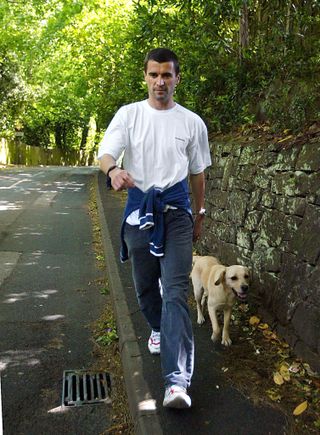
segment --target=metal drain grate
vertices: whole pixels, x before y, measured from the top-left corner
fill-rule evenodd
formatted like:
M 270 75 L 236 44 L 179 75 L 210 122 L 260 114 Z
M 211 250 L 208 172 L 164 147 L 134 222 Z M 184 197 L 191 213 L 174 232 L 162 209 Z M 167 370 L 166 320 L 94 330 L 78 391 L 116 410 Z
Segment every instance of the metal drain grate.
M 62 406 L 81 406 L 87 404 L 94 404 L 103 402 L 107 403 L 111 403 L 110 395 L 111 389 L 111 383 L 110 376 L 107 372 L 99 373 L 92 373 L 85 371 L 73 371 L 69 370 L 63 372 L 63 383 Z

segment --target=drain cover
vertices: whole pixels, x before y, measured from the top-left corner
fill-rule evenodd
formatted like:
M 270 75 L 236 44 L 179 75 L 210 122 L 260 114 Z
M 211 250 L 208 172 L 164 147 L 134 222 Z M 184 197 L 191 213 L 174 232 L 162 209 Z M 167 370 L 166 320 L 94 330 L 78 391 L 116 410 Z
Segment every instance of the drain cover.
M 81 370 L 75 371 L 68 370 L 63 372 L 63 383 L 62 406 L 81 406 L 87 404 L 94 404 L 103 402 L 107 403 L 111 403 L 110 395 L 111 389 L 111 383 L 110 376 L 107 372 L 99 373 L 93 373 Z

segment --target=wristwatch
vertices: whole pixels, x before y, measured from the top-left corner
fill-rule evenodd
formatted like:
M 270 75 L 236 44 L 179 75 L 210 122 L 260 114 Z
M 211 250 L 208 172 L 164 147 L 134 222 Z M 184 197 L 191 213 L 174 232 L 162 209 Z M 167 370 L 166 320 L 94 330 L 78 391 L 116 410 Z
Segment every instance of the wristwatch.
M 108 170 L 106 174 L 107 177 L 110 177 L 109 173 L 114 169 L 117 168 L 117 165 L 112 165 Z
M 206 209 L 205 208 L 201 208 L 196 214 L 201 216 L 205 216 L 206 214 Z

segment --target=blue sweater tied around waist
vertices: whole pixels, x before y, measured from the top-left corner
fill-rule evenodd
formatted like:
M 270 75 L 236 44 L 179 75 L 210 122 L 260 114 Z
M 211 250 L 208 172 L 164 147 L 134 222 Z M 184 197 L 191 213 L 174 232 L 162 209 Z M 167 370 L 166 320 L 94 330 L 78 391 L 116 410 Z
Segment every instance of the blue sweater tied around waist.
M 136 187 L 128 189 L 128 199 L 124 213 L 121 231 L 121 245 L 120 258 L 123 263 L 128 259 L 128 249 L 124 239 L 124 228 L 127 217 L 134 211 L 139 209 L 139 229 L 142 230 L 150 229 L 150 253 L 158 257 L 164 256 L 164 235 L 165 231 L 164 218 L 164 213 L 167 205 L 177 208 L 186 210 L 192 216 L 187 179 L 185 179 L 164 190 L 157 188 L 153 188 L 145 193 Z

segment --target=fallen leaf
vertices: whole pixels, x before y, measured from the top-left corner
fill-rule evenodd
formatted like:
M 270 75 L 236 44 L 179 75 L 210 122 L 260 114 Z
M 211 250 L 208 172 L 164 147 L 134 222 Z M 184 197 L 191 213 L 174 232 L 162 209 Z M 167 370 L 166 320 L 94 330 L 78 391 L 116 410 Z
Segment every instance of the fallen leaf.
M 280 367 L 279 371 L 281 375 L 285 381 L 290 381 L 290 376 L 289 369 L 288 365 L 284 364 Z
M 283 359 L 288 359 L 290 356 L 289 352 L 284 351 L 283 349 L 279 349 L 277 352 L 278 355 Z
M 282 397 L 277 391 L 273 389 L 270 389 L 266 391 L 267 394 L 269 398 L 273 401 L 279 401 L 283 398 Z
M 305 401 L 303 402 L 296 407 L 293 412 L 293 415 L 297 416 L 301 414 L 307 409 L 308 405 L 308 401 Z
M 269 325 L 266 323 L 261 323 L 263 324 L 259 324 L 258 327 L 259 329 L 264 330 L 269 328 Z
M 295 374 L 299 372 L 300 370 L 300 363 L 294 362 L 289 368 L 289 372 L 291 372 Z
M 260 319 L 256 316 L 251 316 L 249 320 L 249 324 L 253 326 L 255 326 L 259 324 L 260 323 Z
M 280 143 L 288 140 L 293 138 L 293 136 L 291 135 L 288 136 L 280 140 L 278 140 L 278 143 Z
M 275 372 L 273 376 L 273 378 L 274 382 L 278 385 L 282 385 L 284 382 L 284 380 L 282 376 L 279 372 Z
M 268 339 L 272 339 L 273 332 L 272 331 L 268 329 L 264 329 L 263 332 L 264 337 Z

